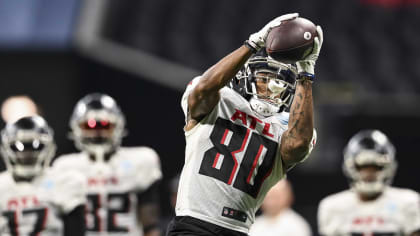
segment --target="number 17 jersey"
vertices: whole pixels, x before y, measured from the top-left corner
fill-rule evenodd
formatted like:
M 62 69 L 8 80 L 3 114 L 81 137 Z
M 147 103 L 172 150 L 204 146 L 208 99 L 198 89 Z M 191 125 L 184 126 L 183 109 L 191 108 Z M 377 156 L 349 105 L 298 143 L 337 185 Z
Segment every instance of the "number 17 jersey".
M 287 124 L 283 124 L 275 117 L 262 117 L 252 110 L 247 100 L 230 88 L 225 87 L 220 90 L 220 100 L 213 110 L 193 128 L 185 132 L 186 144 L 185 163 L 181 174 L 176 209 L 176 216 L 189 216 L 233 230 L 248 233 L 250 226 L 254 221 L 255 213 L 260 206 L 268 190 L 285 175 L 283 166 L 279 151 L 279 144 L 283 133 L 287 128 Z M 200 78 L 196 77 L 190 84 L 183 95 L 181 104 L 187 118 L 188 97 Z

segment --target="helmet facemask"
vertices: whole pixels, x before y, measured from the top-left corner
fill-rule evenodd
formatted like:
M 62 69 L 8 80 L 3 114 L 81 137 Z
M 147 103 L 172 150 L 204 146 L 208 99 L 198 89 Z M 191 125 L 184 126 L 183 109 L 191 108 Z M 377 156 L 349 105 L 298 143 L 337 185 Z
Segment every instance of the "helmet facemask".
M 77 104 L 70 122 L 72 132 L 71 136 L 75 142 L 76 147 L 93 155 L 97 161 L 104 161 L 105 155 L 114 152 L 120 145 L 124 134 L 125 120 L 120 110 L 113 99 L 107 95 L 93 94 L 85 97 Z M 91 105 L 96 103 L 96 105 L 91 107 Z
M 297 73 L 296 68 L 289 64 L 285 64 L 274 60 L 266 56 L 254 56 L 246 63 L 244 69 L 238 73 L 236 79 L 240 80 L 244 79 L 242 95 L 246 98 L 248 98 L 252 108 L 258 113 L 264 116 L 270 116 L 280 112 L 289 110 L 293 100 Z
M 51 160 L 55 153 L 56 147 L 53 138 L 52 130 L 49 127 L 45 126 L 42 131 L 39 129 L 24 129 L 12 127 L 6 127 L 2 134 L 2 143 L 1 150 L 5 160 L 8 169 L 14 176 L 26 179 L 30 179 L 41 174 L 44 169 L 49 166 Z

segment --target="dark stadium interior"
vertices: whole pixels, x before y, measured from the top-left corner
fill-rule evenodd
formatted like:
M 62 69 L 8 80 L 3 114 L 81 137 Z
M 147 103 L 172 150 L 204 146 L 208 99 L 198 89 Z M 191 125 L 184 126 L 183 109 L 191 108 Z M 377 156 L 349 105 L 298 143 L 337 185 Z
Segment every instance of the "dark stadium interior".
M 260 1 L 186 0 L 175 1 L 165 0 L 131 0 L 119 1 L 103 0 L 107 3 L 102 13 L 104 19 L 96 36 L 109 42 L 179 64 L 191 71 L 202 72 L 226 54 L 240 46 L 248 36 L 275 16 L 290 12 L 296 12 L 322 26 L 325 34 L 325 41 L 317 67 L 314 88 L 315 119 L 318 135 L 318 143 L 310 159 L 289 172 L 288 177 L 292 182 L 296 197 L 294 208 L 306 218 L 316 233 L 316 213 L 318 201 L 327 195 L 347 188 L 347 182 L 341 171 L 342 149 L 353 134 L 364 128 L 379 129 L 388 135 L 397 148 L 398 171 L 394 181 L 394 185 L 420 191 L 417 156 L 420 139 L 420 111 L 417 106 L 420 99 L 420 31 L 418 25 L 420 21 L 420 1 L 396 0 L 335 0 L 315 1 L 303 0 L 287 1 L 265 0 Z M 0 1 L 0 102 L 12 94 L 28 94 L 41 106 L 44 115 L 55 131 L 59 154 L 75 151 L 73 144 L 67 137 L 69 117 L 77 100 L 89 92 L 104 92 L 115 98 L 126 115 L 129 134 L 122 143 L 127 146 L 144 145 L 153 147 L 160 155 L 164 177 L 161 187 L 161 206 L 163 215 L 171 214 L 168 192 L 169 180 L 182 170 L 185 145 L 183 131 L 184 117 L 180 104 L 182 89 L 191 78 L 186 78 L 175 87 L 162 82 L 176 77 L 177 72 L 157 66 L 150 69 L 166 76 L 159 81 L 144 75 L 135 68 L 125 70 L 91 56 L 97 51 L 81 47 L 75 39 L 74 33 L 85 24 L 80 13 L 88 0 L 63 0 L 51 6 L 44 0 L 32 4 L 31 14 L 22 12 L 13 16 L 7 13 L 7 7 L 19 8 L 14 0 Z M 10 22 L 22 16 L 32 17 L 28 34 L 19 32 L 17 23 L 12 27 Z M 143 64 L 141 58 L 134 57 L 139 60 L 131 63 Z M 70 5 L 59 6 L 63 1 Z

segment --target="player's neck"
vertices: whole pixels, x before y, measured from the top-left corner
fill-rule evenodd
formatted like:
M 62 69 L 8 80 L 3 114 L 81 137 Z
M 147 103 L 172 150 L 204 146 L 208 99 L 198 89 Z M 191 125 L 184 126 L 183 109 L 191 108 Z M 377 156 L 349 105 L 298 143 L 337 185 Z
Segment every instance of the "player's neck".
M 13 175 L 13 178 L 15 182 L 30 182 L 35 178 L 34 176 L 30 177 L 23 177 L 21 176 Z
M 106 162 L 108 162 L 112 156 L 114 153 L 115 155 L 115 151 L 113 151 L 111 152 L 105 153 L 103 159 Z M 89 159 L 93 161 L 97 161 L 97 158 L 95 154 L 91 153 L 89 153 Z
M 368 195 L 358 194 L 359 198 L 362 202 L 368 202 L 373 201 L 379 198 L 382 193 L 375 193 L 377 194 Z

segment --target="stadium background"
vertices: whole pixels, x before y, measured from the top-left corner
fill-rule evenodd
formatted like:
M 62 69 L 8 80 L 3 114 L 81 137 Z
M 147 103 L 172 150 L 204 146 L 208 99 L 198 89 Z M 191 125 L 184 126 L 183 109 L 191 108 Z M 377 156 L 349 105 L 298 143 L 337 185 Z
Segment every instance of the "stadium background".
M 420 31 L 417 25 L 420 20 L 420 0 L 329 0 L 319 1 L 299 0 L 289 1 L 267 0 L 256 1 L 190 0 L 127 0 L 123 1 L 101 0 L 21 0 L 0 0 L 0 102 L 10 95 L 27 94 L 39 104 L 44 115 L 55 131 L 59 154 L 75 151 L 72 142 L 67 139 L 69 117 L 77 100 L 89 92 L 104 92 L 115 98 L 126 115 L 129 134 L 123 142 L 126 146 L 145 145 L 155 148 L 160 155 L 164 177 L 161 188 L 162 215 L 170 214 L 168 190 L 169 180 L 181 170 L 184 156 L 183 115 L 180 105 L 180 98 L 187 82 L 239 46 L 248 36 L 276 16 L 290 12 L 297 12 L 324 28 L 325 41 L 317 67 L 317 76 L 314 86 L 315 119 L 319 138 L 317 146 L 311 158 L 290 172 L 289 177 L 293 185 L 296 196 L 294 208 L 306 218 L 316 233 L 316 211 L 319 200 L 329 194 L 347 188 L 347 182 L 341 172 L 342 150 L 348 139 L 360 129 L 375 128 L 384 131 L 396 145 L 399 168 L 393 184 L 420 191 L 418 164 L 418 145 L 420 141 L 420 108 Z

